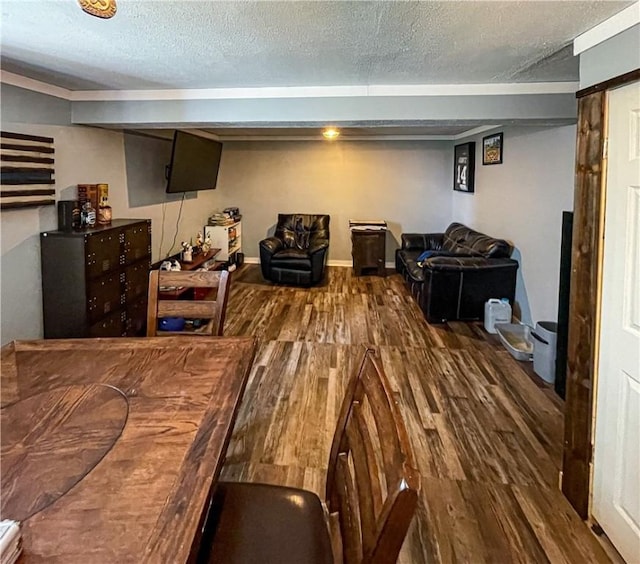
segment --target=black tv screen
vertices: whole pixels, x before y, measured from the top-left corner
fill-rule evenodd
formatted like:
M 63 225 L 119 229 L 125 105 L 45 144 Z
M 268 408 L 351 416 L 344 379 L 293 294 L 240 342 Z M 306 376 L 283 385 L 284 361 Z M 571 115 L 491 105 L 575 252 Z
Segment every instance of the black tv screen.
M 180 131 L 175 131 L 173 140 L 172 155 L 168 173 L 167 193 L 176 193 L 201 190 L 215 189 L 218 175 L 222 149 L 222 143 L 214 140 L 190 134 Z

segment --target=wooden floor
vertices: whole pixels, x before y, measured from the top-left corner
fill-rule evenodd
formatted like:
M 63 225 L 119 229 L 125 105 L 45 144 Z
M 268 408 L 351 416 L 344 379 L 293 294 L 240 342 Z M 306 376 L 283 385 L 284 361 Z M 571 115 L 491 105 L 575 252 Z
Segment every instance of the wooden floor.
M 479 324 L 428 325 L 398 275 L 356 278 L 350 268 L 329 267 L 325 284 L 309 289 L 278 286 L 263 281 L 257 266 L 249 264 L 234 274 L 224 335 L 255 335 L 261 341 L 223 472 L 225 479 L 257 481 L 303 487 L 322 495 L 331 439 L 347 379 L 365 343 L 378 346 L 386 371 L 400 401 L 422 477 L 421 503 L 399 559 L 401 563 L 468 562 L 542 562 L 561 563 L 610 562 L 604 551 L 558 490 L 563 434 L 562 402 L 524 365 L 515 361 Z

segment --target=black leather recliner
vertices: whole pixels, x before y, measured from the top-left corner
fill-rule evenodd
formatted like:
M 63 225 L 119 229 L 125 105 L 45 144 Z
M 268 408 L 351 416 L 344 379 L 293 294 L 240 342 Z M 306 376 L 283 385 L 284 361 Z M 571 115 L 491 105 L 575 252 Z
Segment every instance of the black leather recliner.
M 480 320 L 484 318 L 484 303 L 491 298 L 507 298 L 512 305 L 514 300 L 518 262 L 510 258 L 513 248 L 507 241 L 493 238 L 473 230 L 459 223 L 451 223 L 444 233 L 401 234 L 402 246 L 396 252 L 396 271 L 402 274 L 428 321 L 434 323 L 452 320 Z M 430 251 L 430 256 L 418 265 L 418 259 L 424 251 Z
M 277 283 L 304 285 L 310 285 L 318 283 L 322 278 L 326 262 L 329 243 L 329 215 L 291 214 L 279 214 L 274 236 L 263 240 L 259 244 L 261 269 L 264 278 Z

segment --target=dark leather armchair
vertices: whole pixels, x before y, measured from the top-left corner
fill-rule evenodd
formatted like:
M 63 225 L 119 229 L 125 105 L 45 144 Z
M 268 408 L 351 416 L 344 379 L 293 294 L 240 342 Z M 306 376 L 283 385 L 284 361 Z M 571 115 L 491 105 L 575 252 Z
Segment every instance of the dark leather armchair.
M 273 282 L 289 284 L 310 285 L 318 283 L 322 278 L 326 261 L 329 244 L 329 215 L 291 214 L 279 214 L 274 236 L 261 241 L 259 245 L 261 269 L 264 278 Z

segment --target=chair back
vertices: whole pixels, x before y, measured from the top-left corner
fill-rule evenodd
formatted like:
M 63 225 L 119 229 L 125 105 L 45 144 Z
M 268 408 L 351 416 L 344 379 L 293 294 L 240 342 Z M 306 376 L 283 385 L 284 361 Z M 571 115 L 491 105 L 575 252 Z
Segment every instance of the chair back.
M 154 270 L 150 272 L 147 317 L 147 336 L 186 334 L 204 334 L 218 336 L 222 336 L 226 311 L 230 279 L 228 271 L 168 271 Z M 210 320 L 206 326 L 207 332 L 194 333 L 165 331 L 158 331 L 158 319 L 166 317 L 179 317 Z M 161 287 L 176 288 L 181 292 L 185 289 L 208 288 L 217 289 L 215 301 L 208 297 L 202 300 L 186 299 L 161 299 Z
M 372 349 L 367 349 L 354 377 L 350 381 L 341 409 L 331 451 L 327 478 L 326 499 L 330 514 L 337 512 L 340 531 L 341 545 L 337 548 L 345 564 L 362 563 L 394 563 L 397 558 L 416 508 L 420 482 L 406 429 L 386 376 Z
M 274 236 L 284 242 L 285 248 L 300 248 L 304 250 L 316 244 L 320 241 L 329 241 L 329 230 L 330 216 L 325 214 L 278 214 L 278 220 L 275 231 Z

